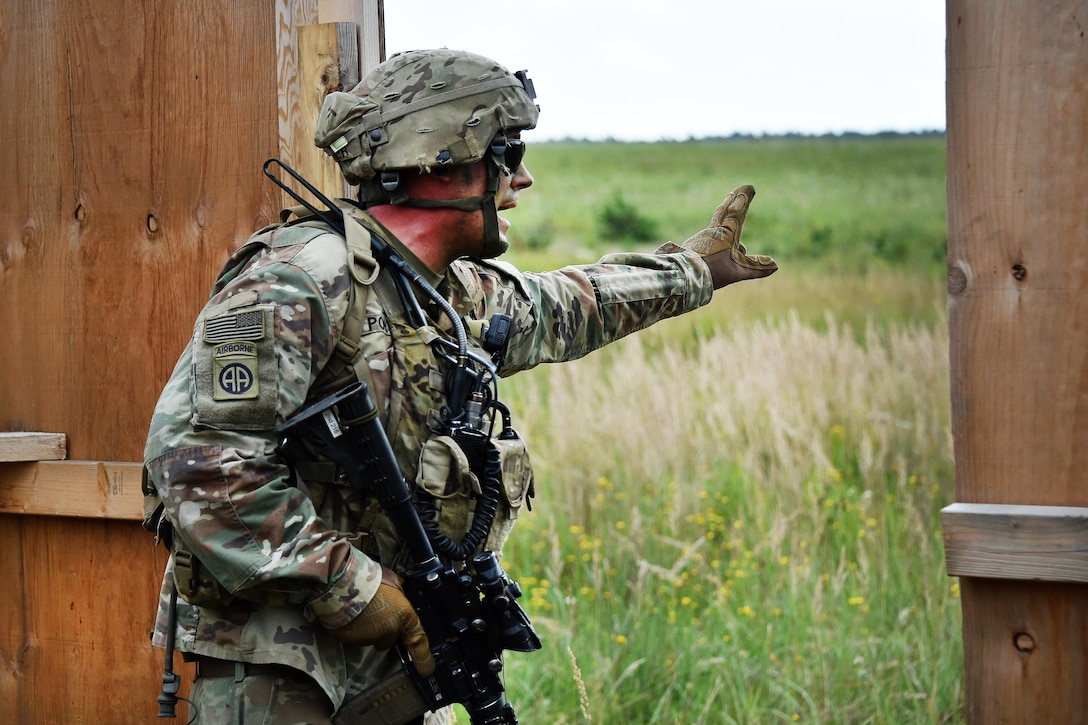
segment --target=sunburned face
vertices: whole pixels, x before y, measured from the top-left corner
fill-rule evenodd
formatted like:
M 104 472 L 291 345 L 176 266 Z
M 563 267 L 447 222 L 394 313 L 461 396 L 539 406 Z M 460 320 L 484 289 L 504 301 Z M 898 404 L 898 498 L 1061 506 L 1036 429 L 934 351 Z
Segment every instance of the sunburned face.
M 507 250 L 510 221 L 499 214 L 518 205 L 520 191 L 532 185 L 534 180 L 516 152 L 506 155 L 507 164 L 518 165 L 507 173 L 499 173 L 491 212 L 480 208 L 464 209 L 432 207 L 415 215 L 416 223 L 426 217 L 428 229 L 419 228 L 415 235 L 409 230 L 401 229 L 402 238 L 432 269 L 441 270 L 454 260 L 461 257 L 484 259 L 498 257 Z M 409 197 L 416 200 L 451 201 L 478 199 L 487 194 L 489 160 L 481 160 L 473 164 L 455 166 L 448 169 L 411 177 Z M 390 215 L 398 208 L 394 206 L 377 206 L 372 213 L 383 216 L 386 223 L 390 223 Z M 489 226 L 485 218 L 493 214 L 494 231 L 489 234 L 484 230 Z
M 460 252 L 455 256 L 467 256 L 479 258 L 494 258 L 504 253 L 509 245 L 507 235 L 511 222 L 500 213 L 518 206 L 520 191 L 532 185 L 534 180 L 524 163 L 519 162 L 517 167 L 508 174 L 500 173 L 494 200 L 497 217 L 497 238 L 487 239 L 484 229 L 484 214 L 480 211 L 463 213 L 456 222 L 446 227 L 448 246 Z M 457 193 L 464 198 L 485 194 L 487 182 L 487 162 L 483 161 L 465 168 L 464 184 Z

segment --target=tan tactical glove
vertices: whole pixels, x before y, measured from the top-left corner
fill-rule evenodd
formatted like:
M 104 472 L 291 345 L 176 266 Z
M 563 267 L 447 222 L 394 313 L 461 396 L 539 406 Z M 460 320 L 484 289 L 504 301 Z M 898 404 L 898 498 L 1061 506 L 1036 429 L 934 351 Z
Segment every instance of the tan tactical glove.
M 771 257 L 764 255 L 749 255 L 741 240 L 742 229 L 750 202 L 755 196 L 754 186 L 743 184 L 730 193 L 714 213 L 709 226 L 686 240 L 680 247 L 699 253 L 710 268 L 715 290 L 741 280 L 762 278 L 768 276 L 779 268 Z
M 390 649 L 399 641 L 406 647 L 419 674 L 426 678 L 434 673 L 435 664 L 429 648 L 429 642 L 415 611 L 401 589 L 399 577 L 390 569 L 383 569 L 382 581 L 376 593 L 364 610 L 354 619 L 343 627 L 331 631 L 343 642 L 356 645 L 370 645 L 382 650 Z

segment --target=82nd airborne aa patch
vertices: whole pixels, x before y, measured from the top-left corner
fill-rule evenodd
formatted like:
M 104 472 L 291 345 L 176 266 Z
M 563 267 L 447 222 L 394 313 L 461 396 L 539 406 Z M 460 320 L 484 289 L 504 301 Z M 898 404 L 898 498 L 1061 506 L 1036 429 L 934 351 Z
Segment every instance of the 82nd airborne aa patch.
M 256 343 L 241 341 L 235 341 L 216 345 L 213 351 L 213 399 L 218 401 L 251 399 L 259 397 L 260 389 L 258 373 L 258 351 Z

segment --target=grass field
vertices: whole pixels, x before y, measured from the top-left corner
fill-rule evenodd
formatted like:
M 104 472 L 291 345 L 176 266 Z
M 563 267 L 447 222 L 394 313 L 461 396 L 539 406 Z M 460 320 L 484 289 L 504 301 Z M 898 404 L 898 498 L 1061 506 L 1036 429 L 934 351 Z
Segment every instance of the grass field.
M 829 270 L 857 273 L 875 269 L 944 274 L 946 239 L 944 136 L 920 136 L 740 139 L 643 144 L 565 142 L 530 145 L 525 161 L 537 182 L 523 194 L 523 205 L 510 213 L 512 242 L 524 268 L 549 268 L 557 262 L 590 261 L 606 250 L 635 248 L 631 241 L 603 239 L 597 218 L 602 207 L 618 195 L 658 229 L 648 248 L 663 240 L 681 241 L 705 226 L 719 201 L 735 186 L 751 183 L 758 191 L 745 227 L 745 238 L 751 248 L 789 261 L 793 270 Z
M 701 227 L 727 190 L 746 181 L 760 190 L 744 232 L 751 251 L 774 254 L 783 268 L 768 280 L 744 283 L 720 292 L 707 308 L 652 328 L 573 364 L 542 367 L 502 383 L 535 458 L 537 498 L 507 545 L 505 564 L 527 591 L 523 601 L 545 642 L 544 651 L 507 657 L 509 697 L 525 723 L 939 723 L 964 721 L 958 585 L 945 575 L 938 512 L 953 496 L 947 329 L 942 286 L 945 206 L 942 137 L 832 139 L 748 139 L 666 144 L 546 144 L 532 147 L 526 161 L 538 179 L 513 215 L 514 261 L 528 269 L 589 260 L 630 240 L 604 240 L 596 212 L 617 190 L 668 239 L 681 240 Z

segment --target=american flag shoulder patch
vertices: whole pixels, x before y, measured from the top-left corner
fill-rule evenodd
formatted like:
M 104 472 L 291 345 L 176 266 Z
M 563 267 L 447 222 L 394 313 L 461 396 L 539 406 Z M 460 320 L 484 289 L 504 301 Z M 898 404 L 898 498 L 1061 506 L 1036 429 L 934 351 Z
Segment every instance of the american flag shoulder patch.
M 260 340 L 264 338 L 267 331 L 266 318 L 268 310 L 260 308 L 251 308 L 205 320 L 203 337 L 204 341 L 211 344 L 242 340 Z

